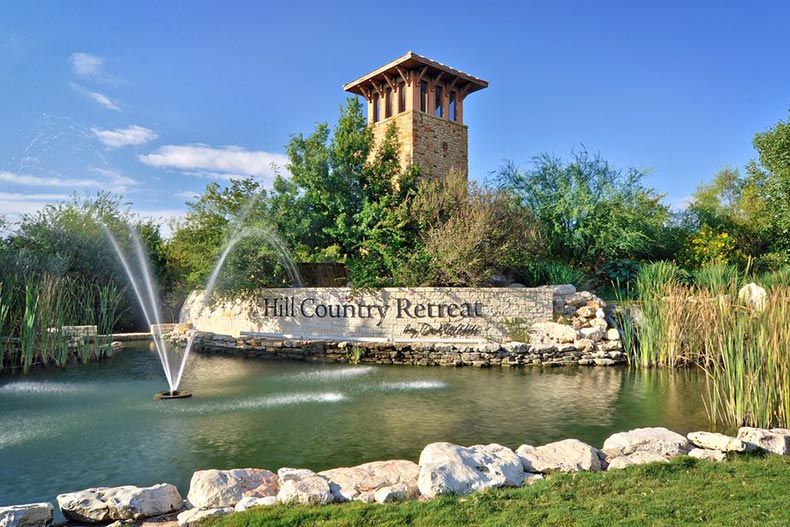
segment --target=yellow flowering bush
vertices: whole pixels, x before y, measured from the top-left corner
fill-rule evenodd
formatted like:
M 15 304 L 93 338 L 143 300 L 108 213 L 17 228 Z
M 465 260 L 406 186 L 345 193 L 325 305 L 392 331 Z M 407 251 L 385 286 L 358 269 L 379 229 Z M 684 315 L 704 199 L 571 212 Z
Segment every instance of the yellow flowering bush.
M 698 232 L 691 235 L 685 242 L 679 256 L 680 262 L 684 267 L 695 268 L 714 263 L 728 264 L 735 263 L 745 257 L 737 247 L 735 239 L 725 231 L 717 232 L 704 224 Z

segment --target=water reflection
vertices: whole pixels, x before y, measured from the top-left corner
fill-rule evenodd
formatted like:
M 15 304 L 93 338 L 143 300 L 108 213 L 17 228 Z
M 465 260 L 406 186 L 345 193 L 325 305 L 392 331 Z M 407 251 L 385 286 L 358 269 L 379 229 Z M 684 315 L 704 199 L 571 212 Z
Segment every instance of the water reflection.
M 208 468 L 305 466 L 317 470 L 381 459 L 402 458 L 416 460 L 424 444 L 439 440 L 467 444 L 497 442 L 514 448 L 523 443 L 542 444 L 571 436 L 599 446 L 610 433 L 642 426 L 665 426 L 679 432 L 708 428 L 701 396 L 704 385 L 696 372 L 636 371 L 623 368 L 492 369 L 330 365 L 192 355 L 182 386 L 195 394 L 191 400 L 154 402 L 151 395 L 162 388 L 157 357 L 144 346 L 115 355 L 109 361 L 0 381 L 0 505 L 49 500 L 59 493 L 99 485 L 174 483 L 185 493 L 193 470 Z

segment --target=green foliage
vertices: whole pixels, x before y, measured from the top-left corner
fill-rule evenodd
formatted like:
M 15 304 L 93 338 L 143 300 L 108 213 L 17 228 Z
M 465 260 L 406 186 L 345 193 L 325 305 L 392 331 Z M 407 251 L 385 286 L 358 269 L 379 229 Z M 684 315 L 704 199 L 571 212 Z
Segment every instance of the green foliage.
M 280 505 L 254 508 L 244 512 L 210 518 L 203 523 L 206 527 L 351 526 L 480 527 L 543 525 L 550 526 L 584 526 L 597 527 L 647 525 L 677 526 L 686 525 L 732 525 L 755 526 L 790 524 L 790 510 L 786 505 L 786 489 L 790 483 L 790 458 L 779 456 L 762 457 L 742 455 L 732 456 L 726 463 L 710 463 L 687 457 L 677 457 L 668 462 L 629 467 L 624 470 L 553 475 L 549 478 L 518 488 L 496 488 L 462 497 L 447 497 L 385 505 L 355 502 L 324 506 L 306 506 Z
M 251 177 L 233 181 L 225 188 L 214 182 L 208 184 L 203 194 L 193 201 L 187 203 L 188 211 L 183 221 L 175 227 L 175 232 L 165 247 L 170 295 L 169 304 L 177 306 L 191 290 L 205 288 L 210 275 L 221 255 L 234 236 L 241 237 L 228 255 L 223 267 L 216 291 L 221 296 L 231 296 L 248 295 L 261 288 L 292 285 L 295 281 L 286 253 L 272 226 L 266 192 L 258 181 Z
M 595 273 L 596 280 L 605 287 L 607 286 L 628 291 L 633 287 L 638 275 L 640 266 L 637 262 L 627 259 L 609 261 L 603 264 Z
M 515 272 L 515 279 L 520 283 L 529 287 L 533 287 L 545 285 L 571 284 L 577 287 L 581 287 L 585 280 L 585 276 L 583 272 L 576 267 L 560 261 L 546 260 L 541 259 L 530 263 Z
M 759 206 L 762 229 L 770 236 L 770 250 L 777 251 L 790 252 L 790 118 L 786 121 L 780 121 L 764 132 L 756 134 L 753 143 L 759 158 L 750 162 L 747 166 L 748 180 L 754 189 L 753 195 L 749 197 L 748 202 Z
M 121 238 L 132 229 L 137 229 L 142 234 L 146 250 L 152 258 L 158 279 L 164 271 L 164 261 L 161 253 L 162 243 L 158 224 L 135 217 L 118 196 L 100 192 L 95 197 L 74 195 L 70 200 L 50 205 L 35 213 L 22 216 L 18 229 L 10 234 L 0 246 L 0 282 L 5 284 L 7 293 L 23 289 L 26 282 L 48 276 L 94 284 L 113 284 L 116 289 L 123 289 L 127 279 L 120 263 L 105 234 L 104 226 Z M 115 330 L 145 327 L 137 308 L 137 302 L 131 291 L 126 291 L 119 310 L 124 314 Z M 22 303 L 17 303 L 11 308 L 14 316 L 20 316 L 23 312 Z M 19 298 L 14 292 L 12 298 Z
M 405 285 L 481 286 L 487 284 L 492 275 L 504 273 L 510 274 L 532 263 L 542 250 L 536 222 L 529 211 L 520 206 L 508 192 L 467 183 L 466 175 L 451 172 L 445 179 L 426 179 L 421 181 L 415 196 L 409 203 L 408 212 L 419 248 L 410 255 L 398 274 L 398 283 Z
M 593 269 L 605 261 L 623 258 L 640 259 L 650 257 L 656 250 L 656 244 L 662 241 L 661 232 L 670 217 L 668 208 L 661 203 L 662 196 L 641 184 L 645 173 L 633 169 L 623 172 L 612 167 L 598 155 L 593 155 L 584 150 L 573 153 L 569 162 L 543 153 L 533 159 L 533 169 L 524 172 L 512 163 L 507 163 L 496 173 L 501 185 L 514 193 L 525 207 L 529 208 L 539 220 L 548 253 L 562 261 Z

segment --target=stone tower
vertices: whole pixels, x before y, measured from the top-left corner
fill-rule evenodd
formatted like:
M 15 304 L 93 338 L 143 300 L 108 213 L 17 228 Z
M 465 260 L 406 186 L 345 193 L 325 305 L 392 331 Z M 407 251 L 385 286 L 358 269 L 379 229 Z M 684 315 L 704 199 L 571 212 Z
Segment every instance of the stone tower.
M 419 164 L 422 174 L 436 177 L 444 176 L 451 170 L 457 170 L 468 176 L 468 128 L 463 122 L 463 107 L 465 98 L 468 94 L 488 87 L 488 82 L 449 67 L 409 51 L 401 57 L 342 87 L 346 91 L 363 96 L 367 101 L 368 123 L 373 126 L 375 144 L 379 144 L 391 122 L 396 124 L 400 146 L 400 158 L 404 165 Z

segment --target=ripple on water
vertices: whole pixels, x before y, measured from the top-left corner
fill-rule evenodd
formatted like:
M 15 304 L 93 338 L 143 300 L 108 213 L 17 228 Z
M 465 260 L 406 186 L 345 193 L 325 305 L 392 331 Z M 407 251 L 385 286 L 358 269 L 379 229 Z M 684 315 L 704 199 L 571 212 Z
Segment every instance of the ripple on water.
M 17 395 L 59 395 L 89 392 L 94 388 L 88 384 L 47 382 L 27 381 L 15 382 L 0 386 L 0 394 Z
M 317 368 L 314 370 L 301 372 L 284 376 L 284 378 L 291 380 L 312 381 L 328 381 L 351 378 L 366 375 L 372 372 L 375 368 L 372 366 L 349 366 L 351 367 L 329 368 Z
M 47 438 L 56 436 L 63 430 L 62 426 L 63 420 L 46 417 L 20 417 L 11 416 L 0 419 L 0 450 L 39 439 Z M 76 416 L 68 415 L 65 418 L 65 422 L 78 422 Z
M 380 385 L 384 390 L 401 391 L 423 390 L 440 389 L 447 387 L 447 383 L 433 380 L 424 380 L 422 381 L 415 381 L 393 382 L 384 383 Z
M 189 400 L 168 402 L 157 402 L 153 404 L 158 408 L 164 408 L 166 413 L 203 414 L 223 413 L 234 411 L 255 410 L 307 403 L 333 403 L 348 400 L 347 396 L 339 392 L 319 392 L 313 393 L 285 394 L 219 402 L 209 402 L 195 404 Z

